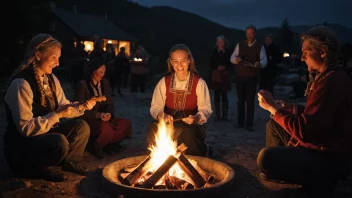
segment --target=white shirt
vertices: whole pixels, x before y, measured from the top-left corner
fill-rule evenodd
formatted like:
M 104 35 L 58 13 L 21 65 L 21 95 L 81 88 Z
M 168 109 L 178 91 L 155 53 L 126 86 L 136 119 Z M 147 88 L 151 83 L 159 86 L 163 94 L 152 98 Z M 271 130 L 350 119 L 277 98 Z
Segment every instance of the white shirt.
M 265 48 L 263 45 L 260 52 L 260 59 L 261 67 L 259 68 L 265 68 L 267 64 L 267 60 Z M 239 52 L 239 44 L 237 44 L 233 53 L 234 54 L 232 54 L 230 59 L 231 63 L 235 64 L 239 64 L 236 61 L 237 56 L 238 58 Z M 248 46 L 250 47 L 252 46 L 256 43 L 256 39 L 254 42 L 250 44 L 248 42 Z
M 5 101 L 11 111 L 13 120 L 18 130 L 23 136 L 28 137 L 35 136 L 47 133 L 52 127 L 55 123 L 59 122 L 59 118 L 55 112 L 51 112 L 43 116 L 33 117 L 32 109 L 33 97 L 33 93 L 30 86 L 28 82 L 22 78 L 17 78 L 12 81 L 6 93 L 5 97 Z M 56 96 L 58 101 L 58 105 L 61 106 L 66 105 L 72 103 L 66 99 L 65 95 L 59 81 L 56 76 L 53 75 L 54 80 L 56 88 Z M 82 112 L 78 112 L 78 106 L 75 111 L 71 114 L 70 118 L 78 117 L 78 116 L 82 115 Z M 41 78 L 42 84 L 43 82 L 43 78 Z
M 200 115 L 200 120 L 197 124 L 201 125 L 207 122 L 212 113 L 211 105 L 210 100 L 210 96 L 208 88 L 206 82 L 202 79 L 200 78 L 197 84 L 196 90 L 197 100 L 198 113 L 196 114 Z M 163 77 L 158 83 L 155 87 L 151 104 L 150 112 L 153 118 L 156 119 L 159 113 L 164 112 L 165 103 L 166 99 L 166 88 L 165 77 Z M 179 90 L 186 90 L 188 89 L 187 84 L 188 86 L 189 75 L 187 79 L 188 80 L 181 81 L 176 78 L 178 77 L 175 77 L 175 82 L 174 80 L 175 85 L 174 87 Z

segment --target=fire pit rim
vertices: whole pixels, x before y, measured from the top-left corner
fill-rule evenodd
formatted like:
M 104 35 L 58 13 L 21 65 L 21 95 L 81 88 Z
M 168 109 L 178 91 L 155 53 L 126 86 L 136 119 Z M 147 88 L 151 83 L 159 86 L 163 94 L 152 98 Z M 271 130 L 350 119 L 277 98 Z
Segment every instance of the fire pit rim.
M 124 184 L 121 182 L 116 182 L 112 180 L 109 176 L 109 172 L 112 167 L 116 166 L 117 163 L 121 163 L 122 160 L 131 160 L 134 158 L 138 158 L 142 159 L 139 161 L 141 161 L 147 157 L 147 155 L 143 155 L 139 156 L 134 156 L 120 159 L 109 164 L 105 166 L 102 172 L 103 179 L 116 185 L 132 190 L 146 191 L 151 192 L 149 191 L 161 192 L 159 191 L 176 192 L 185 191 L 190 192 L 203 191 L 206 189 L 211 189 L 218 188 L 223 185 L 229 183 L 233 180 L 235 175 L 235 171 L 228 165 L 220 161 L 215 160 L 207 157 L 196 156 L 190 155 L 186 155 L 186 157 L 192 159 L 196 160 L 196 161 L 200 159 L 205 160 L 203 159 L 208 160 L 221 165 L 222 166 L 227 170 L 228 174 L 220 181 L 205 188 L 191 189 L 184 190 L 172 189 L 150 189 L 138 187 L 134 187 Z M 118 178 L 117 181 L 119 181 Z

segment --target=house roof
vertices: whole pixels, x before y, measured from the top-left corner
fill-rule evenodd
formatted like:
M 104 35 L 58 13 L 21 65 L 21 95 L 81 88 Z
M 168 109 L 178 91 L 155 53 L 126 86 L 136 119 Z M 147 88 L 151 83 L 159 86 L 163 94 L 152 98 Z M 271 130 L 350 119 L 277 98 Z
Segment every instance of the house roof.
M 130 35 L 121 29 L 117 27 L 114 23 L 102 16 L 88 14 L 82 13 L 77 13 L 77 14 L 72 11 L 60 9 L 56 9 L 52 12 L 58 17 L 80 36 L 91 37 L 98 35 L 107 39 L 122 40 L 136 40 L 136 38 Z

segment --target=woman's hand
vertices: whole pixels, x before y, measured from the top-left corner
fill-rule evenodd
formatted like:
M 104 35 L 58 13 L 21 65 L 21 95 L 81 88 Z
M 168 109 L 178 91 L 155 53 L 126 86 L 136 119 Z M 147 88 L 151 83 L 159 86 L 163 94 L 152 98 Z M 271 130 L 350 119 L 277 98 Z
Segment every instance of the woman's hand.
M 160 114 L 159 112 L 158 119 L 158 120 L 163 119 L 165 123 L 169 124 L 173 124 L 173 117 L 170 115 L 166 113 L 162 112 Z
M 82 104 L 79 104 L 78 108 L 80 112 L 81 111 L 85 109 L 86 110 L 90 110 L 96 105 L 96 101 L 93 99 L 91 99 L 86 101 Z
M 59 118 L 65 118 L 70 117 L 70 116 L 74 110 L 74 106 L 70 104 L 66 104 L 68 105 L 63 105 L 59 107 L 56 111 L 56 113 Z
M 200 116 L 201 115 L 197 114 L 193 116 L 191 115 L 188 116 L 190 117 L 183 118 L 182 121 L 190 125 L 193 124 L 197 124 L 200 120 Z

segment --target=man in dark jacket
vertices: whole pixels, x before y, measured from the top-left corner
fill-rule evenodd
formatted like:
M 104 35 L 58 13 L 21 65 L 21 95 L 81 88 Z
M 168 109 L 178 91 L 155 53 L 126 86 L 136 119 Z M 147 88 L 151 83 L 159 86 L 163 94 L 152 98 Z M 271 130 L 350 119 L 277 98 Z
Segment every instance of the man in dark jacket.
M 265 38 L 265 45 L 264 45 L 268 62 L 266 67 L 260 70 L 260 79 L 259 88 L 262 89 L 266 90 L 273 94 L 273 88 L 275 83 L 275 79 L 277 75 L 278 65 L 281 61 L 282 57 L 282 52 L 280 48 L 273 42 L 273 36 L 269 33 Z

